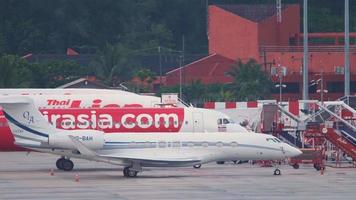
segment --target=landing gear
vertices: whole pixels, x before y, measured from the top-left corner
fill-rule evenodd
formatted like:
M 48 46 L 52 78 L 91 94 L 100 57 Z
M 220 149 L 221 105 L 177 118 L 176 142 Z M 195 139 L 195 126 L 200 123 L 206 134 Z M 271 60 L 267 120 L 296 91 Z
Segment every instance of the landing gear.
M 74 168 L 74 163 L 70 160 L 63 157 L 59 158 L 56 162 L 56 166 L 59 170 L 70 171 Z
M 291 166 L 295 169 L 299 169 L 299 165 L 300 164 L 296 163 Z
M 201 164 L 198 164 L 193 166 L 196 170 L 197 169 L 201 168 Z
M 281 172 L 278 168 L 274 170 L 274 175 L 281 175 Z
M 315 164 L 313 165 L 316 170 L 319 171 L 322 169 L 321 165 L 319 164 Z
M 136 177 L 138 172 L 132 169 L 130 168 L 132 167 L 126 167 L 123 169 L 123 173 L 124 177 Z
M 215 163 L 220 164 L 224 164 L 226 162 L 224 161 L 218 161 Z

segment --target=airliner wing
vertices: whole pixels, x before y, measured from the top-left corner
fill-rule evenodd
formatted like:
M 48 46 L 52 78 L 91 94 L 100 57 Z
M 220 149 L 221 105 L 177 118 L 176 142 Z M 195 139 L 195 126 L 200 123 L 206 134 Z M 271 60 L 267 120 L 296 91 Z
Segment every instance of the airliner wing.
M 73 144 L 77 149 L 83 156 L 89 157 L 95 160 L 101 161 L 106 160 L 116 161 L 120 161 L 124 163 L 130 163 L 134 162 L 143 164 L 144 165 L 159 165 L 161 166 L 173 164 L 178 165 L 186 165 L 200 163 L 200 160 L 199 160 L 192 158 L 166 158 L 168 159 L 162 158 L 158 159 L 153 157 L 140 157 L 134 156 L 134 157 L 122 155 L 121 153 L 117 153 L 117 152 L 109 154 L 102 155 L 98 154 L 94 151 L 89 149 L 81 142 L 76 138 L 73 136 L 67 136 L 72 140 Z

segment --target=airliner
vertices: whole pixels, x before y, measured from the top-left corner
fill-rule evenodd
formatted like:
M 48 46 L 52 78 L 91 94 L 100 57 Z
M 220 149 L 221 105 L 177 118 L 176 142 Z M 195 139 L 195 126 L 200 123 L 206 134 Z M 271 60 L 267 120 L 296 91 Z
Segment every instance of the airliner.
M 22 96 L 16 97 L 8 97 L 0 98 L 0 105 L 3 109 L 4 115 L 8 122 L 15 139 L 15 143 L 23 147 L 46 153 L 56 154 L 61 156 L 56 163 L 57 168 L 66 171 L 73 170 L 74 164 L 69 158 L 77 158 L 108 163 L 123 166 L 123 175 L 126 177 L 136 177 L 139 171 L 141 173 L 144 167 L 181 167 L 192 166 L 222 160 L 276 160 L 301 155 L 301 151 L 281 141 L 277 138 L 270 135 L 254 133 L 246 134 L 240 134 L 232 132 L 188 132 L 182 133 L 178 132 L 170 133 L 164 132 L 154 133 L 150 132 L 142 133 L 124 133 L 116 134 L 108 133 L 98 130 L 65 130 L 57 128 L 47 121 L 34 105 L 34 101 L 30 97 Z M 277 167 L 273 173 L 280 176 L 281 172 Z
M 29 89 L 25 94 L 25 90 L 11 91 L 1 89 L 0 96 L 14 96 L 18 95 L 31 97 L 35 105 L 49 122 L 53 124 L 59 129 L 72 130 L 82 130 L 86 129 L 95 130 L 101 130 L 107 133 L 134 132 L 217 132 L 229 132 L 233 131 L 244 132 L 248 132 L 246 129 L 235 123 L 226 115 L 220 112 L 212 110 L 190 107 L 175 107 L 171 105 L 162 105 L 158 97 L 139 95 L 123 91 L 119 91 L 107 92 L 99 90 L 62 90 L 54 89 L 58 94 L 50 90 Z M 13 137 L 5 119 L 0 110 L 0 132 L 1 136 L 0 145 L 0 150 L 16 150 Z

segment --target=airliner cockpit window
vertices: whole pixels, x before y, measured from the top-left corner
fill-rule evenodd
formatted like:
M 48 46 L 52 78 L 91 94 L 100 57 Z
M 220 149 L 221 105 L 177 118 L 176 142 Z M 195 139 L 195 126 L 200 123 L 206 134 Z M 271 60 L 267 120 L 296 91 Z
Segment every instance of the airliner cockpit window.
M 224 118 L 223 120 L 223 124 L 229 124 L 230 122 L 228 119 Z
M 281 141 L 277 138 L 273 138 L 279 143 L 281 143 Z
M 266 138 L 267 142 L 271 142 L 276 143 L 276 142 L 277 141 L 272 138 Z

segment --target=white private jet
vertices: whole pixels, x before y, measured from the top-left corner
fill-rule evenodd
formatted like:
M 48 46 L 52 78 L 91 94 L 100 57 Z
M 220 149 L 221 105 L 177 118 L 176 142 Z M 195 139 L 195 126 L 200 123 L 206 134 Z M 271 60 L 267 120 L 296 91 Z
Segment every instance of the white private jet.
M 123 173 L 125 177 L 136 177 L 138 172 L 142 171 L 142 167 L 178 167 L 191 166 L 223 160 L 272 160 L 283 159 L 301 154 L 301 151 L 289 145 L 270 135 L 252 133 L 246 134 L 240 134 L 225 132 L 197 132 L 191 133 L 187 132 L 145 133 L 123 133 L 119 134 L 107 133 L 96 130 L 66 130 L 58 129 L 48 122 L 39 111 L 35 107 L 31 98 L 22 96 L 20 97 L 6 97 L 0 99 L 0 103 L 15 139 L 15 143 L 20 146 L 42 152 L 56 154 L 62 156 L 56 163 L 57 167 L 62 170 L 68 171 L 72 170 L 74 165 L 70 158 L 78 158 L 109 163 L 124 166 Z M 278 176 L 281 172 L 277 167 L 273 173 Z

